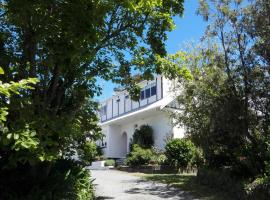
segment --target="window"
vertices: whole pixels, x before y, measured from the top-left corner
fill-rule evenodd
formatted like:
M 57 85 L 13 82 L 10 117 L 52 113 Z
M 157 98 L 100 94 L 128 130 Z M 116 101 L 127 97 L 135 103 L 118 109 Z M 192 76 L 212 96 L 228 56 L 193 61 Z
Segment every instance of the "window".
M 149 98 L 151 96 L 150 92 L 150 88 L 149 88 L 145 90 L 146 96 L 146 98 Z
M 144 92 L 146 91 L 142 90 L 140 96 L 141 101 L 142 100 L 145 99 L 145 93 Z
M 120 102 L 120 99 L 115 100 L 118 102 Z
M 105 105 L 106 106 L 102 106 L 100 110 L 100 115 L 102 116 L 106 115 L 107 106 Z
M 129 99 L 129 95 L 127 95 L 126 94 L 125 99 Z
M 157 95 L 156 94 L 156 85 L 155 85 L 151 87 L 151 96 Z

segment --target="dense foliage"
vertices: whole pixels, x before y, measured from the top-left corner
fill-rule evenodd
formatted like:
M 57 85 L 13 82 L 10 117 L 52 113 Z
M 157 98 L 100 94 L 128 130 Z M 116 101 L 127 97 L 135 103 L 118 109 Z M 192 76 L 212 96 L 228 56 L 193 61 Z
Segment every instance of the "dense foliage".
M 175 67 L 177 65 L 182 69 L 187 70 L 185 78 L 181 72 L 178 81 L 181 92 L 178 98 L 179 105 L 181 106 L 182 112 L 177 113 L 174 117 L 178 122 L 186 127 L 187 133 L 194 143 L 202 148 L 208 165 L 214 167 L 232 166 L 242 174 L 248 174 L 254 176 L 262 174 L 267 171 L 267 165 L 269 158 L 269 136 L 270 132 L 269 85 L 269 56 L 259 44 L 266 45 L 269 40 L 269 35 L 265 32 L 261 31 L 261 26 L 265 27 L 265 23 L 270 24 L 267 20 L 260 26 L 257 21 L 269 11 L 269 2 L 261 0 L 245 4 L 240 1 L 200 1 L 201 6 L 198 11 L 209 23 L 201 45 L 197 45 L 194 49 L 190 48 L 188 52 L 182 51 L 174 55 L 169 56 L 164 62 L 161 62 L 162 65 Z M 255 9 L 261 11 L 256 14 Z
M 132 0 L 116 1 L 95 1 L 83 0 L 75 1 L 65 0 L 61 1 L 51 0 L 47 1 L 13 0 L 2 0 L 0 4 L 0 65 L 6 73 L 1 75 L 1 121 L 6 120 L 0 131 L 0 170 L 7 168 L 11 170 L 19 170 L 19 166 L 27 168 L 32 175 L 32 181 L 40 185 L 40 166 L 45 168 L 44 176 L 48 178 L 57 172 L 52 171 L 57 160 L 70 158 L 75 155 L 79 149 L 84 150 L 89 146 L 88 140 L 94 141 L 101 137 L 100 129 L 97 125 L 98 119 L 96 115 L 97 105 L 93 98 L 101 93 L 101 89 L 97 82 L 98 78 L 113 81 L 128 89 L 133 99 L 138 99 L 140 89 L 131 75 L 132 70 L 141 72 L 143 79 L 152 79 L 152 74 L 161 70 L 156 67 L 156 56 L 166 56 L 165 43 L 167 32 L 174 29 L 173 16 L 182 15 L 183 9 L 183 0 L 172 0 L 136 1 Z M 32 84 L 34 79 L 27 78 L 37 78 L 39 82 L 32 86 L 33 90 L 21 90 L 9 98 L 2 95 L 2 82 L 11 83 L 9 89 L 19 88 L 17 82 L 26 87 L 26 81 Z M 5 109 L 9 109 L 9 114 L 6 113 Z
M 81 162 L 85 165 L 91 165 L 92 161 L 94 161 L 96 157 L 97 155 L 98 157 L 98 149 L 96 143 L 93 141 L 86 141 L 84 145 L 78 150 L 78 155 Z
M 0 45 L 1 65 L 5 71 L 4 80 L 18 80 L 30 77 L 36 77 L 40 80 L 32 92 L 25 92 L 18 96 L 13 97 L 8 105 L 10 112 L 8 116 L 6 125 L 9 132 L 22 132 L 26 129 L 26 125 L 35 132 L 40 141 L 35 151 L 30 155 L 24 157 L 25 161 L 31 160 L 32 164 L 45 160 L 49 161 L 74 154 L 74 149 L 79 148 L 86 138 L 97 139 L 99 130 L 96 125 L 97 119 L 95 111 L 98 105 L 91 100 L 96 94 L 100 94 L 100 89 L 96 83 L 96 77 L 112 80 L 127 87 L 134 99 L 137 89 L 131 75 L 131 69 L 135 68 L 142 72 L 145 78 L 151 78 L 152 72 L 156 72 L 155 61 L 155 55 L 165 56 L 166 52 L 164 44 L 166 37 L 166 31 L 172 30 L 174 26 L 172 16 L 183 14 L 182 0 L 150 1 L 116 1 L 104 2 L 83 0 L 78 2 L 66 1 L 35 1 L 7 0 L 1 2 Z M 2 159 L 10 160 L 13 155 L 9 149 L 1 148 Z
M 154 145 L 153 134 L 153 130 L 151 126 L 147 125 L 142 125 L 138 128 L 140 129 L 136 129 L 133 135 L 132 142 L 131 140 L 132 145 L 134 144 L 138 144 L 140 146 L 144 148 L 150 148 Z
M 162 165 L 165 163 L 166 159 L 164 152 L 154 148 L 143 148 L 139 145 L 138 144 L 134 144 L 132 149 L 130 153 L 128 154 L 126 162 L 127 165 L 132 166 L 150 165 Z
M 105 166 L 115 166 L 116 164 L 115 160 L 111 159 L 107 159 L 109 160 L 105 160 Z
M 165 153 L 167 160 L 168 163 L 173 166 L 182 167 L 186 167 L 191 164 L 192 160 L 195 156 L 196 149 L 194 144 L 189 140 L 185 139 L 171 139 L 171 140 L 167 142 L 165 149 Z
M 49 176 L 45 176 L 47 169 L 43 166 L 39 165 L 36 170 L 40 172 L 39 177 L 39 181 L 33 179 L 34 176 L 32 172 L 28 170 L 28 167 L 24 165 L 20 165 L 15 169 L 5 169 L 0 171 L 0 199 L 11 200 L 22 200 L 55 199 L 62 200 L 66 199 L 75 200 L 92 200 L 94 196 L 93 195 L 93 190 L 89 172 L 81 167 L 81 166 L 69 160 L 58 160 L 52 168 Z
M 149 164 L 149 163 L 151 159 L 153 154 L 151 149 L 147 149 L 143 148 L 136 144 L 134 144 L 132 150 L 128 155 L 126 161 L 127 165 L 132 166 L 136 166 L 145 165 Z
M 270 37 L 269 33 L 270 23 L 269 17 L 270 9 L 270 2 L 266 0 L 247 1 L 235 0 L 201 0 L 198 12 L 209 24 L 200 43 L 174 55 L 170 55 L 165 59 L 160 59 L 160 65 L 164 68 L 172 68 L 168 75 L 177 77 L 176 92 L 181 111 L 172 115 L 178 123 L 185 126 L 187 136 L 198 146 L 202 149 L 208 168 L 213 169 L 230 168 L 234 177 L 243 178 L 248 182 L 258 178 L 268 179 L 269 171 L 270 106 L 270 62 L 269 45 Z

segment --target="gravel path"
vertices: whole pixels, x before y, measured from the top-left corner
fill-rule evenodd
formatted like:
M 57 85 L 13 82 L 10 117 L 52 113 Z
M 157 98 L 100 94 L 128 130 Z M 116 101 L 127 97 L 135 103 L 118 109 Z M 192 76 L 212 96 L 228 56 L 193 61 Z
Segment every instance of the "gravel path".
M 176 188 L 168 186 L 165 184 L 150 181 L 146 181 L 129 173 L 115 170 L 91 170 L 92 178 L 94 179 L 95 191 L 98 200 L 106 200 L 110 199 L 119 200 L 159 200 L 163 199 L 174 200 L 196 200 L 186 193 Z

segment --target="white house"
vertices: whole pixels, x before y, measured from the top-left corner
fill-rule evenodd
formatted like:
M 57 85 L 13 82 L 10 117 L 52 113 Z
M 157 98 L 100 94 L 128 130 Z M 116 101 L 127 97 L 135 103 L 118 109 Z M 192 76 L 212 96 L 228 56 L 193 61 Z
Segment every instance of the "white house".
M 105 137 L 100 144 L 103 148 L 105 156 L 109 158 L 124 158 L 129 151 L 129 143 L 133 135 L 135 129 L 145 124 L 149 125 L 153 128 L 154 134 L 154 146 L 159 149 L 163 149 L 165 147 L 166 141 L 169 137 L 180 138 L 184 136 L 184 129 L 180 127 L 176 127 L 172 125 L 172 121 L 169 116 L 167 109 L 173 110 L 177 110 L 173 95 L 170 91 L 173 86 L 173 82 L 158 74 L 154 80 L 148 81 L 143 81 L 139 83 L 140 87 L 142 88 L 139 102 L 132 101 L 127 91 L 118 91 L 111 97 L 101 103 L 100 116 L 100 124 Z

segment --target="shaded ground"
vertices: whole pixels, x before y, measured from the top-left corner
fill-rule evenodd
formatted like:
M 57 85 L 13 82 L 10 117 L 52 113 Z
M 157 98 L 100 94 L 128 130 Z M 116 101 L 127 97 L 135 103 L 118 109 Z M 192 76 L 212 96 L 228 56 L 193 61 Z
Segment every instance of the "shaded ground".
M 166 184 L 154 181 L 144 179 L 138 176 L 133 175 L 128 173 L 114 170 L 91 170 L 92 178 L 94 178 L 95 192 L 98 200 L 106 199 L 125 200 L 160 200 L 164 199 L 173 200 L 196 200 L 191 195 L 183 191 L 178 188 L 170 186 Z
M 146 180 L 151 181 L 159 182 L 168 184 L 168 185 L 176 187 L 182 190 L 183 191 L 187 191 L 195 197 L 199 198 L 201 200 L 231 200 L 236 198 L 235 194 L 231 194 L 223 192 L 222 192 L 217 188 L 213 188 L 201 185 L 196 181 L 196 177 L 195 174 L 191 175 L 192 174 L 149 174 L 137 173 L 136 175 Z

